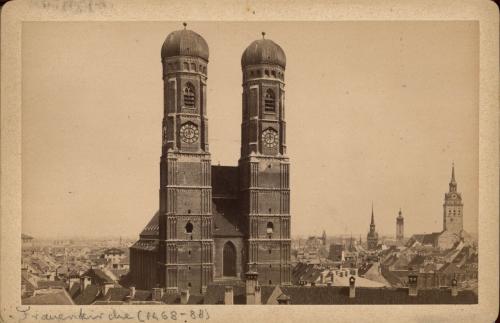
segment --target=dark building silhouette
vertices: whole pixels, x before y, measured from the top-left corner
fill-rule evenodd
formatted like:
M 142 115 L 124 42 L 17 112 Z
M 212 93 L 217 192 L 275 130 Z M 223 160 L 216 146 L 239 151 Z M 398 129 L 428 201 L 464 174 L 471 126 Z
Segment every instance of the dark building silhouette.
M 398 242 L 402 242 L 404 239 L 404 217 L 402 216 L 402 212 L 400 208 L 398 215 L 398 216 L 396 219 L 396 239 Z
M 209 50 L 207 43 L 199 34 L 185 28 L 168 34 L 161 51 L 164 86 L 164 107 L 162 153 L 160 160 L 160 172 L 159 209 L 141 233 L 140 238 L 130 249 L 130 283 L 140 289 L 164 288 L 168 294 L 187 289 L 192 293 L 204 293 L 211 282 L 243 280 L 245 272 L 253 272 L 261 284 L 290 284 L 290 215 L 289 160 L 286 154 L 284 107 L 284 76 L 286 57 L 280 46 L 264 37 L 251 43 L 243 53 L 241 60 L 243 76 L 243 98 L 241 150 L 238 166 L 212 166 L 209 150 L 206 91 Z

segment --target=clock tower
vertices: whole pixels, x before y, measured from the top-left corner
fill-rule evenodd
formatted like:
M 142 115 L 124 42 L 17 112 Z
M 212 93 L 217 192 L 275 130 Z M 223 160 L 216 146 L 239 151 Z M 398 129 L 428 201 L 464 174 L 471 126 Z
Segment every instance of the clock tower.
M 284 75 L 286 64 L 285 54 L 281 47 L 271 40 L 265 38 L 265 32 L 262 38 L 251 43 L 243 53 L 241 61 L 243 75 L 241 156 L 239 161 L 241 213 L 245 217 L 246 233 L 246 270 L 258 273 L 258 279 L 261 284 L 290 284 L 291 279 L 290 260 L 291 243 L 290 236 L 290 210 L 289 159 L 286 154 L 285 91 Z
M 454 163 L 452 169 L 451 179 L 449 185 L 449 191 L 445 194 L 445 198 L 443 206 L 443 230 L 455 233 L 460 233 L 463 229 L 463 205 L 461 195 L 461 193 L 457 192 L 457 183 L 455 179 Z
M 162 125 L 162 153 L 160 161 L 160 168 L 158 258 L 158 284 L 169 293 L 175 293 L 183 289 L 188 289 L 193 293 L 202 293 L 213 279 L 213 259 L 212 214 L 211 163 L 207 132 L 208 126 L 206 100 L 207 67 L 209 52 L 207 43 L 200 35 L 186 28 L 184 23 L 184 29 L 172 32 L 167 37 L 162 47 L 161 54 L 163 69 L 164 91 L 164 115 Z

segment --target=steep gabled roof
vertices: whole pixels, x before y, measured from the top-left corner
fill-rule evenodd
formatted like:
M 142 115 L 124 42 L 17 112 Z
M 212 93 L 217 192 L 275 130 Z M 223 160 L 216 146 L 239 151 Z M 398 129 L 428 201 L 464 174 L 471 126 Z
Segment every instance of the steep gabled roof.
M 75 304 L 68 294 L 65 290 L 60 290 L 62 291 L 51 293 L 43 294 L 32 296 L 28 298 L 22 299 L 22 304 L 25 305 L 73 305 Z

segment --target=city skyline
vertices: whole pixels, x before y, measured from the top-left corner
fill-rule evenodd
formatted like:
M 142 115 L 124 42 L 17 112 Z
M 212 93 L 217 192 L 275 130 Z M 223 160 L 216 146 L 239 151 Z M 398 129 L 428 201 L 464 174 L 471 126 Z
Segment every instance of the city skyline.
M 476 25 L 472 23 L 401 23 L 400 28 L 394 28 L 393 23 L 306 23 L 295 33 L 290 33 L 285 23 L 238 24 L 234 23 L 197 23 L 188 24 L 206 38 L 211 52 L 208 86 L 208 108 L 210 147 L 213 165 L 236 165 L 239 151 L 241 114 L 241 72 L 239 60 L 246 43 L 259 37 L 262 30 L 284 47 L 289 62 L 286 79 L 289 156 L 292 162 L 291 193 L 292 235 L 320 235 L 324 228 L 328 234 L 362 234 L 365 241 L 370 221 L 370 204 L 373 199 L 376 226 L 380 235 L 395 235 L 397 211 L 402 210 L 405 221 L 405 235 L 442 230 L 442 204 L 451 174 L 451 162 L 455 161 L 458 191 L 462 192 L 464 203 L 464 228 L 473 234 L 477 233 L 477 75 L 477 52 Z M 179 28 L 180 23 L 147 23 L 128 25 L 99 23 L 87 24 L 70 24 L 64 32 L 52 24 L 28 23 L 23 41 L 24 55 L 23 104 L 23 232 L 36 237 L 74 235 L 74 221 L 79 220 L 78 231 L 102 237 L 111 231 L 136 236 L 157 209 L 158 148 L 161 140 L 162 93 L 158 44 L 171 31 Z M 240 40 L 231 33 L 221 33 L 222 28 L 230 28 L 241 35 Z M 89 59 L 95 59 L 97 67 L 82 69 Z M 364 40 L 355 45 L 348 36 Z M 70 38 L 84 32 L 87 38 L 74 37 L 78 42 Z M 77 52 L 83 40 L 85 51 Z M 30 162 L 36 153 L 39 163 Z M 437 109 L 429 113 L 427 104 Z M 306 64 L 300 59 L 309 54 Z M 61 73 L 61 77 L 55 79 L 53 73 Z M 53 64 L 39 64 L 51 59 Z M 117 55 L 127 52 L 126 59 Z M 371 58 L 366 49 L 375 53 Z M 418 95 L 423 100 L 414 102 Z

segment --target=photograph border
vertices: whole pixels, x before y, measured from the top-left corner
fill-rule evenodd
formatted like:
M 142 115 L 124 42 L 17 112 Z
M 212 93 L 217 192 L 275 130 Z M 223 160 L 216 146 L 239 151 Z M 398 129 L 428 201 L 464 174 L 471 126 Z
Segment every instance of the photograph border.
M 499 87 L 498 8 L 493 1 L 358 1 L 292 1 L 288 2 L 244 1 L 175 1 L 65 0 L 18 0 L 4 4 L 1 14 L 1 93 L 0 138 L 1 142 L 0 197 L 0 319 L 5 322 L 22 320 L 26 314 L 22 310 L 20 293 L 22 188 L 21 157 L 22 117 L 22 22 L 45 21 L 121 21 L 253 21 L 436 21 L 474 20 L 479 22 L 479 189 L 478 244 L 479 248 L 479 303 L 472 305 L 361 305 L 352 306 L 328 305 L 276 307 L 262 306 L 258 308 L 237 305 L 233 307 L 206 305 L 187 306 L 166 304 L 161 306 L 140 305 L 98 306 L 98 312 L 111 313 L 115 310 L 123 314 L 142 312 L 206 310 L 213 322 L 246 322 L 274 321 L 286 318 L 286 322 L 321 321 L 359 321 L 369 315 L 371 321 L 450 321 L 461 322 L 495 320 L 498 314 L 499 292 L 499 164 L 498 91 Z M 90 316 L 96 307 L 69 306 L 37 306 L 31 310 L 43 315 L 76 315 L 72 320 L 83 320 L 77 317 L 83 308 Z M 106 321 L 112 318 L 106 315 L 95 321 Z M 25 321 L 35 321 L 34 317 L 28 316 Z

